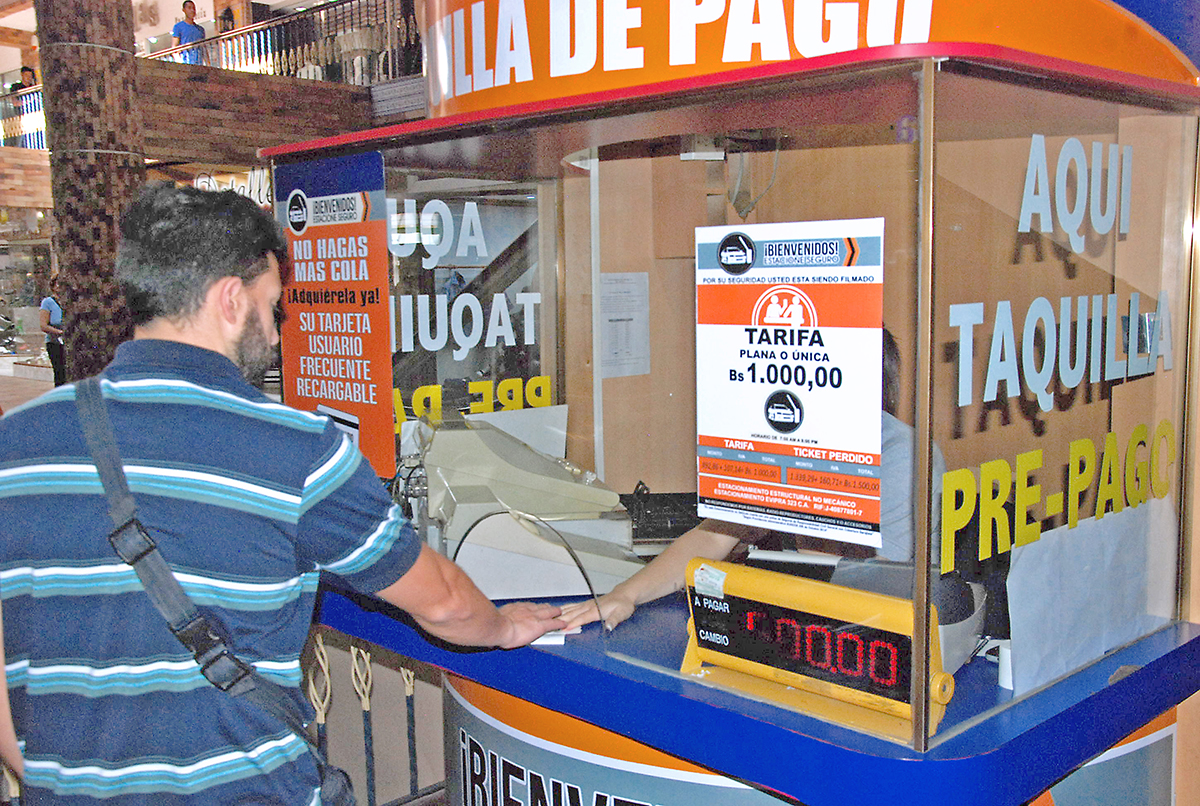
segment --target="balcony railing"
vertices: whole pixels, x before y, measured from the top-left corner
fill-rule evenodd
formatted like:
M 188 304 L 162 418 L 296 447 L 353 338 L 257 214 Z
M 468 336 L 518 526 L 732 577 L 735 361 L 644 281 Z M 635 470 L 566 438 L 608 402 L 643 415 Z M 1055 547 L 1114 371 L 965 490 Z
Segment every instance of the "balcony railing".
M 231 31 L 199 42 L 153 53 L 149 58 L 204 65 L 237 71 L 286 76 L 367 86 L 422 73 L 421 43 L 412 0 L 341 0 L 276 19 Z
M 3 130 L 2 146 L 36 149 L 46 149 L 45 120 L 42 103 L 42 93 L 40 86 L 7 95 L 0 99 L 0 120 Z
M 372 103 L 378 115 L 407 112 L 424 107 L 423 91 L 412 85 L 423 71 L 421 43 L 412 0 L 338 0 L 302 12 L 231 31 L 212 38 L 154 53 L 149 58 L 212 66 L 235 71 L 268 74 L 372 87 Z M 45 118 L 42 103 L 42 88 L 38 86 L 0 97 L 0 118 L 3 146 L 36 149 L 47 149 Z M 410 76 L 410 82 L 396 81 Z

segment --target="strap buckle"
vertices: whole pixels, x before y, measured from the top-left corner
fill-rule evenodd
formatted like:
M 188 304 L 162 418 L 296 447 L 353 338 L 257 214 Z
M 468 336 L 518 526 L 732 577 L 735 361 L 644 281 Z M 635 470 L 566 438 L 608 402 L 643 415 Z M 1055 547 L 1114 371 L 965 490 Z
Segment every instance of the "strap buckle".
M 157 546 L 135 515 L 108 535 L 108 539 L 116 554 L 126 563 L 132 566 L 147 555 L 156 550 Z
M 233 654 L 223 639 L 212 630 L 208 621 L 203 615 L 197 614 L 194 619 L 180 628 L 172 630 L 178 640 L 193 653 L 202 674 L 212 685 L 223 691 L 228 691 L 253 673 L 253 668 Z
M 253 669 L 234 654 L 222 643 L 214 656 L 202 663 L 200 667 L 202 675 L 214 686 L 224 692 L 228 692 L 244 680 L 253 674 Z

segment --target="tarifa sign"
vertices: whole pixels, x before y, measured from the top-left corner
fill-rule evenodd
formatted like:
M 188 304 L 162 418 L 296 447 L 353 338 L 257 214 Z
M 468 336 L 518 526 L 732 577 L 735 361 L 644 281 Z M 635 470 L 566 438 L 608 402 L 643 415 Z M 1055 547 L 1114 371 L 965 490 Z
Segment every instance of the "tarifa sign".
M 1058 0 L 1052 4 L 1030 0 L 935 3 L 931 0 L 461 0 L 428 0 L 425 7 L 428 93 L 431 117 L 636 87 L 757 66 L 797 62 L 866 49 L 942 42 L 996 45 L 1196 86 L 1196 70 L 1174 46 L 1110 0 Z M 1012 25 L 1015 19 L 1036 21 L 1027 25 Z

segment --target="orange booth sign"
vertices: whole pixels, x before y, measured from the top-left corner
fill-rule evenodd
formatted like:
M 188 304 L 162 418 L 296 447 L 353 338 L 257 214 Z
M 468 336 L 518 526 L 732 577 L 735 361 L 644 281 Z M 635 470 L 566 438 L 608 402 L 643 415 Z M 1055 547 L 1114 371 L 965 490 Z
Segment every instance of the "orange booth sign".
M 965 43 L 1017 50 L 1190 86 L 1197 85 L 1197 69 L 1170 41 L 1110 0 L 973 0 L 969 3 L 947 0 L 552 0 L 548 4 L 526 0 L 428 0 L 425 6 L 428 97 L 433 118 L 589 95 L 612 93 L 751 68 L 774 70 L 814 69 L 868 58 L 857 51 L 945 43 Z

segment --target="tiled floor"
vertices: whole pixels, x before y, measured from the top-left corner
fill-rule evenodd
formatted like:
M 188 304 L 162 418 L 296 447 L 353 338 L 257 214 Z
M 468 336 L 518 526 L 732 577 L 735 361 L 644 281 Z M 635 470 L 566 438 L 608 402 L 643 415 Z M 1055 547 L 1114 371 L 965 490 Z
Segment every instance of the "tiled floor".
M 5 368 L 11 372 L 11 368 L 0 364 L 0 409 L 6 411 L 36 397 L 53 388 L 52 382 L 13 377 L 11 374 L 4 374 Z

